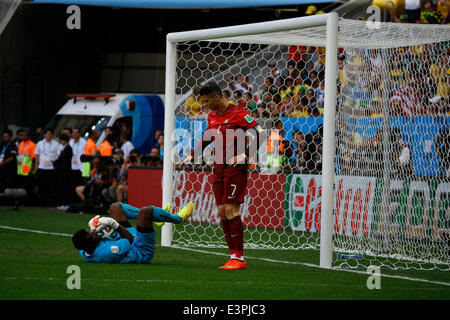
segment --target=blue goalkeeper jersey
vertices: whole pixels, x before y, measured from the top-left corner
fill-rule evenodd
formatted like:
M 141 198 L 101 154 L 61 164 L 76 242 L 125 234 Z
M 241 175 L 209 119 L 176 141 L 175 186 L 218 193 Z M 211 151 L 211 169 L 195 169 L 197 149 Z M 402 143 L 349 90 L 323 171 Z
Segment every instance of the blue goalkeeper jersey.
M 107 240 L 101 240 L 97 247 L 92 254 L 88 254 L 83 250 L 79 250 L 80 254 L 84 260 L 88 262 L 99 263 L 143 263 L 143 258 L 139 248 L 129 242 L 126 238 L 122 238 L 117 233 L 115 239 Z M 132 228 L 127 228 L 128 231 L 134 236 L 136 242 L 136 229 Z

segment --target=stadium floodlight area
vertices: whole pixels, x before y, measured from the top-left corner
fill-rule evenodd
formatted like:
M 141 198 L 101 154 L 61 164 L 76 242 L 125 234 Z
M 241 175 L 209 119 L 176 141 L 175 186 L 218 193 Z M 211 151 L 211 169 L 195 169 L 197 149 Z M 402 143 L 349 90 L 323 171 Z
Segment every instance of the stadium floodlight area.
M 376 25 L 361 21 L 342 19 L 335 13 L 211 29 L 173 33 L 167 35 L 165 106 L 165 135 L 163 189 L 163 203 L 171 202 L 175 211 L 194 200 L 195 212 L 183 228 L 175 228 L 169 223 L 162 227 L 162 246 L 226 247 L 212 190 L 212 167 L 214 153 L 211 147 L 205 149 L 202 161 L 179 170 L 176 166 L 199 142 L 206 127 L 207 111 L 202 110 L 197 88 L 212 79 L 231 93 L 230 100 L 248 110 L 267 132 L 266 138 L 279 132 L 282 137 L 273 149 L 265 141 L 261 146 L 265 155 L 249 168 L 248 192 L 240 209 L 245 228 L 245 248 L 320 250 L 320 267 L 363 268 L 374 265 L 390 268 L 450 269 L 450 175 L 448 98 L 450 90 L 450 27 L 441 25 L 382 23 Z M 282 133 L 274 129 L 282 120 Z

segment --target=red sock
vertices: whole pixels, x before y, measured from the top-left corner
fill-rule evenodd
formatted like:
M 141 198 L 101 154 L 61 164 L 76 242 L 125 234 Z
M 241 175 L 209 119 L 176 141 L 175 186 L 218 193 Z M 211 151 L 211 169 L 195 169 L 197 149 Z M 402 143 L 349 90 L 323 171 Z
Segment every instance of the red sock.
M 230 231 L 232 240 L 234 249 L 235 249 L 236 258 L 240 259 L 243 258 L 243 253 L 244 233 L 244 229 L 242 221 L 240 216 L 237 216 L 230 220 L 229 219 Z
M 231 255 L 235 253 L 233 242 L 231 235 L 230 224 L 228 219 L 223 219 L 225 220 L 221 220 L 222 227 L 227 245 L 229 249 Z

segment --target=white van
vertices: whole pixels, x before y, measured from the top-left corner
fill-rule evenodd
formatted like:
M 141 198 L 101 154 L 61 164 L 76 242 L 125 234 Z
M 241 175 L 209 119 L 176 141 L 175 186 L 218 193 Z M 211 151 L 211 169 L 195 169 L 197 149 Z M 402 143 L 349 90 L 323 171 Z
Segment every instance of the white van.
M 164 96 L 157 94 L 119 94 L 110 93 L 106 94 L 67 94 L 68 100 L 49 122 L 46 127 L 53 130 L 55 138 L 58 138 L 66 127 L 80 129 L 82 136 L 87 137 L 89 131 L 96 129 L 99 133 L 98 146 L 102 143 L 106 136 L 104 132 L 106 127 L 112 127 L 117 137 L 120 131 L 120 127 L 125 125 L 131 135 L 131 141 L 136 149 L 141 153 L 148 154 L 152 146 L 156 145 L 155 136 L 155 130 L 163 130 L 164 124 Z

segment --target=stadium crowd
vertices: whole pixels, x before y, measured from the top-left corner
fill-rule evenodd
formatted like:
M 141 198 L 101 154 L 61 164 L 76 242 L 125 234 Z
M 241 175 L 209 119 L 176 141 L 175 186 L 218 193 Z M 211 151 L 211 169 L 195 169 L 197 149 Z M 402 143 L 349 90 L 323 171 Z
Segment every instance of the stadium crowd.
M 4 131 L 0 149 L 0 195 L 4 195 L 6 189 L 25 189 L 28 195 L 37 194 L 37 199 L 41 205 L 57 205 L 59 210 L 78 211 L 104 210 L 108 203 L 115 201 L 126 201 L 128 168 L 132 166 L 162 167 L 164 143 L 164 134 L 160 130 L 155 133 L 156 144 L 147 155 L 140 154 L 130 141 L 130 136 L 125 124 L 115 128 L 105 128 L 105 141 L 97 147 L 98 131 L 83 133 L 77 128 L 66 128 L 56 141 L 51 130 L 39 128 L 32 135 L 28 130 Z M 289 46 L 286 62 L 270 59 L 262 72 L 261 83 L 256 83 L 250 74 L 227 74 L 223 93 L 229 102 L 244 109 L 266 129 L 278 129 L 270 134 L 267 144 L 268 154 L 273 153 L 272 141 L 279 140 L 277 156 L 269 158 L 268 165 L 284 171 L 307 173 L 321 173 L 323 128 L 320 120 L 324 111 L 325 47 Z M 395 48 L 382 52 L 378 49 L 345 51 L 339 48 L 337 85 L 338 95 L 336 108 L 338 113 L 350 117 L 380 118 L 386 110 L 389 116 L 450 115 L 449 97 L 450 93 L 450 43 L 438 43 L 434 45 L 424 45 Z M 393 129 L 385 136 L 379 129 L 374 137 L 362 136 L 338 119 L 337 153 L 337 164 L 340 172 L 344 174 L 378 175 L 382 171 L 383 155 L 382 140 L 388 138 L 392 149 L 389 153 L 393 173 L 408 175 L 413 173 L 411 146 L 401 140 L 401 134 Z M 449 0 L 406 1 L 405 11 L 398 16 L 393 9 L 390 13 L 390 22 L 429 24 L 449 24 Z M 185 116 L 195 119 L 204 119 L 207 115 L 199 95 L 199 87 L 195 87 L 184 105 Z M 449 136 L 448 129 L 436 137 L 436 152 L 443 162 L 442 173 L 449 177 L 450 158 L 448 160 Z M 294 126 L 287 133 L 285 126 L 286 119 L 302 118 L 314 117 L 318 120 L 310 130 L 304 132 Z M 382 65 L 387 66 L 389 77 L 383 84 Z M 306 15 L 321 14 L 314 6 L 309 6 Z M 388 92 L 388 103 L 383 103 L 383 92 Z
M 437 43 L 432 45 L 418 45 L 388 49 L 346 50 L 339 47 L 337 87 L 338 93 L 336 109 L 338 116 L 358 118 L 381 118 L 384 112 L 393 117 L 430 116 L 450 116 L 450 43 Z M 283 121 L 296 122 L 295 118 L 309 117 L 322 118 L 324 110 L 325 47 L 290 46 L 283 61 L 270 59 L 261 74 L 230 74 L 225 76 L 226 85 L 223 89 L 223 94 L 229 102 L 247 110 L 265 129 L 280 129 L 280 152 L 285 158 L 278 160 L 280 169 L 297 172 L 320 173 L 322 153 L 322 122 L 318 120 L 308 132 L 303 132 L 294 125 L 288 132 L 283 129 Z M 337 143 L 338 166 L 344 174 L 378 174 L 382 171 L 380 167 L 382 136 L 379 131 L 374 137 L 361 135 L 347 126 L 344 120 L 339 120 Z M 448 16 L 450 0 L 407 1 L 406 9 L 398 17 L 392 9 L 390 16 L 390 22 L 426 24 L 446 24 L 450 22 Z M 393 170 L 396 174 L 408 175 L 413 173 L 411 150 L 411 146 L 401 140 L 401 135 L 393 129 L 386 136 L 395 146 L 389 151 Z M 205 119 L 208 111 L 203 108 L 198 86 L 184 104 L 184 115 L 193 119 Z M 324 13 L 309 5 L 306 15 Z M 383 71 L 388 70 L 388 78 L 383 78 Z M 261 79 L 259 84 L 253 79 Z
M 79 129 L 66 127 L 56 140 L 51 129 L 37 128 L 33 137 L 28 129 L 18 129 L 14 134 L 10 129 L 4 130 L 0 146 L 0 201 L 8 202 L 18 194 L 24 198 L 21 203 L 45 206 L 55 206 L 59 210 L 71 212 L 92 212 L 105 213 L 110 203 L 118 201 L 126 202 L 128 189 L 128 168 L 133 167 L 158 167 L 162 169 L 163 131 L 155 131 L 155 143 L 149 154 L 141 154 L 139 150 L 135 149 L 130 139 L 130 135 L 126 127 L 119 131 L 111 127 L 105 128 L 106 139 L 99 146 L 95 145 L 100 133 L 96 130 L 86 133 L 85 139 Z

